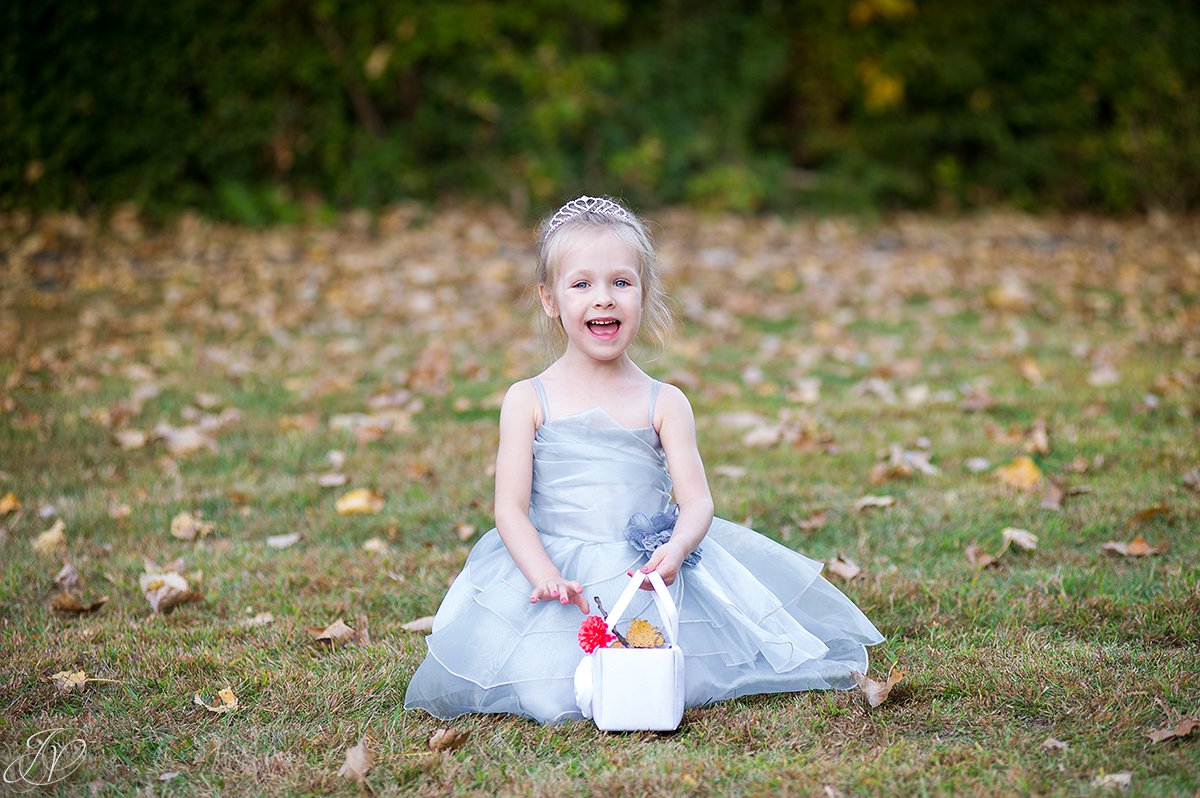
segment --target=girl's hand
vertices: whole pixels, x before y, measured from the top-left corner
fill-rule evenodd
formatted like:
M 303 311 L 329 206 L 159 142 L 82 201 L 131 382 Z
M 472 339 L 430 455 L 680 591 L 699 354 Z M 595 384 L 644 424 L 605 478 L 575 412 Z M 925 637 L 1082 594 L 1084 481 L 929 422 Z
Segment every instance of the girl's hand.
M 681 544 L 673 541 L 669 541 L 656 549 L 647 564 L 640 569 L 642 573 L 648 573 L 657 570 L 666 585 L 671 585 L 675 580 L 683 561 L 690 552 Z M 652 590 L 653 586 L 649 582 L 644 582 L 641 587 L 646 590 Z
M 530 598 L 531 603 L 535 603 L 545 600 L 557 600 L 562 604 L 574 603 L 585 616 L 590 612 L 588 603 L 583 595 L 581 583 L 558 576 L 542 579 L 534 586 Z

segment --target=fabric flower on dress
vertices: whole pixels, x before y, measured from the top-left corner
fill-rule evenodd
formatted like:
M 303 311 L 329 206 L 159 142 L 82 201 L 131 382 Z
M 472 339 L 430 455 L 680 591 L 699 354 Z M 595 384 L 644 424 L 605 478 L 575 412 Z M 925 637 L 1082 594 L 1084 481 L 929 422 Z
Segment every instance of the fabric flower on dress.
M 649 517 L 641 513 L 634 514 L 627 523 L 624 534 L 627 541 L 637 550 L 650 555 L 660 546 L 666 543 L 670 538 L 679 513 L 678 505 L 670 505 L 667 510 Z M 698 547 L 683 560 L 683 566 L 695 566 L 701 560 L 701 548 Z
M 609 632 L 605 620 L 599 616 L 589 615 L 581 624 L 578 633 L 578 639 L 581 647 L 587 654 L 591 654 L 598 648 L 607 647 L 616 637 Z

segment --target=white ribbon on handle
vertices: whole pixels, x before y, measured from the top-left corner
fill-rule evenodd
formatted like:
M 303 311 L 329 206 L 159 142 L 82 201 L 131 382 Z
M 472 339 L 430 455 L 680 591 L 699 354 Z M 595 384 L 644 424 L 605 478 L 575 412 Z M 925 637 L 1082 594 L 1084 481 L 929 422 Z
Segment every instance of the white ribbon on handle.
M 661 576 L 655 570 L 647 574 L 637 570 L 609 613 L 607 621 L 607 628 L 611 632 L 616 625 L 642 585 L 649 580 L 654 590 L 654 600 L 666 628 L 667 640 L 672 644 L 676 644 L 678 635 L 678 610 Z

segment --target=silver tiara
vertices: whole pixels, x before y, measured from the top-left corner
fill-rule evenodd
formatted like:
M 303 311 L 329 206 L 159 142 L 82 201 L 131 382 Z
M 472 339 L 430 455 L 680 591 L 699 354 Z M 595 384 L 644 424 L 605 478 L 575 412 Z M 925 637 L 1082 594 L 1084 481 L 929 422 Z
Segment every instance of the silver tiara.
M 590 197 L 585 195 L 568 202 L 561 207 L 554 215 L 547 226 L 546 235 L 550 234 L 567 222 L 586 212 L 591 212 L 611 216 L 617 219 L 636 225 L 635 217 L 623 207 L 609 199 Z

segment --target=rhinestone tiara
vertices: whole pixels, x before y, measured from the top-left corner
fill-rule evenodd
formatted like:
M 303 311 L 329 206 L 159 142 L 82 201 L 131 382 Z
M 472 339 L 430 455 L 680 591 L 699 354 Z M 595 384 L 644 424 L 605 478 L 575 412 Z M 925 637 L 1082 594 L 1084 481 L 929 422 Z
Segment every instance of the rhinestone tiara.
M 591 197 L 585 195 L 565 203 L 553 216 L 546 227 L 546 235 L 550 235 L 565 223 L 586 212 L 591 212 L 611 216 L 619 220 L 631 223 L 636 225 L 636 221 L 632 214 L 620 205 L 610 199 Z

